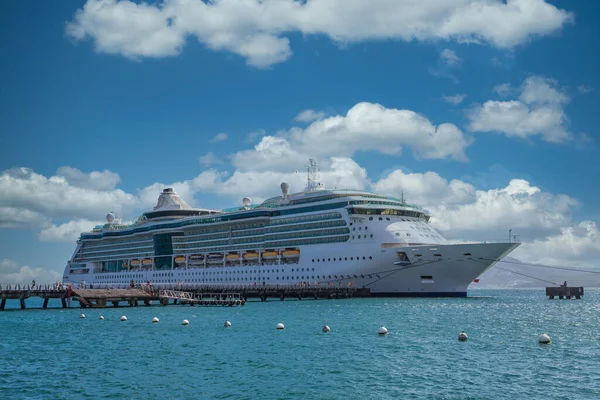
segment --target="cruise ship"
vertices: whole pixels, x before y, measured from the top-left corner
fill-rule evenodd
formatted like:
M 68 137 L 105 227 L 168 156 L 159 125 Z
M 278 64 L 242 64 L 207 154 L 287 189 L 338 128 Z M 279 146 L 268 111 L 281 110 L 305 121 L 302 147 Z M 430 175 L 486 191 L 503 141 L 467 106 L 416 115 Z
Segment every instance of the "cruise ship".
M 159 287 L 200 286 L 245 286 L 290 285 L 349 286 L 369 288 L 372 296 L 440 296 L 465 297 L 470 284 L 486 270 L 517 247 L 518 243 L 480 243 L 452 244 L 430 225 L 430 214 L 422 208 L 399 199 L 359 190 L 326 189 L 320 182 L 317 164 L 311 159 L 307 168 L 307 185 L 303 192 L 290 193 L 287 182 L 280 183 L 281 194 L 254 205 L 249 198 L 244 198 L 240 207 L 218 210 L 191 207 L 171 188 L 164 189 L 152 211 L 146 212 L 131 224 L 122 224 L 111 212 L 107 216 L 107 223 L 81 234 L 75 250 L 64 271 L 63 282 L 79 285 L 83 280 L 88 287 L 128 287 L 132 281 L 136 284 L 149 282 Z

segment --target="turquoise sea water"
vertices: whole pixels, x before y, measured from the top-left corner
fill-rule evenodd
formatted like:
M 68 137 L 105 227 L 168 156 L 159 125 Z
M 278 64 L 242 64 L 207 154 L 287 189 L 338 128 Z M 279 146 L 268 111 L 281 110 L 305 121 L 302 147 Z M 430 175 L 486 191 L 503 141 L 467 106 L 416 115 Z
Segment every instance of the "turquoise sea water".
M 220 308 L 180 306 L 94 309 L 10 310 L 0 313 L 0 399 L 10 399 L 403 399 L 421 398 L 444 399 L 587 399 L 600 398 L 600 291 L 587 290 L 583 300 L 547 300 L 542 290 L 469 291 L 469 299 L 370 299 L 249 302 L 245 307 Z M 537 344 L 538 335 L 546 331 L 554 341 L 549 345 Z M 463 329 L 470 337 L 468 342 L 457 342 L 457 335 Z M 390 333 L 382 338 L 376 333 L 380 325 L 386 325 Z M 320 332 L 324 322 L 332 328 L 330 334 Z M 276 331 L 277 322 L 285 323 L 285 331 Z M 7 306 L 18 307 L 18 301 L 8 300 Z M 234 325 L 228 329 L 222 326 L 226 319 Z M 155 315 L 161 320 L 157 325 L 150 322 Z M 120 315 L 128 316 L 128 322 L 119 322 Z M 190 320 L 190 326 L 181 326 L 182 319 Z M 83 311 L 87 319 L 78 318 Z

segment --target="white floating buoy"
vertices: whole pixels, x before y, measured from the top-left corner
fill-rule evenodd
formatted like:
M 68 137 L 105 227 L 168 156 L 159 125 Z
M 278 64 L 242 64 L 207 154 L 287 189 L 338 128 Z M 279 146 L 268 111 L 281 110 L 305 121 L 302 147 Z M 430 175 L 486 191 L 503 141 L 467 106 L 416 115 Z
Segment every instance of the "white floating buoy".
M 103 316 L 99 316 L 99 320 L 104 320 L 104 317 Z
M 328 325 L 324 325 L 322 328 L 322 332 L 327 333 L 325 332 L 330 332 L 330 327 Z
M 468 339 L 468 338 L 467 334 L 463 331 L 461 331 L 458 336 L 458 340 L 461 341 L 467 341 Z
M 381 326 L 378 331 L 378 334 L 381 335 L 386 335 L 388 332 L 387 328 L 383 326 Z
M 85 314 L 80 314 L 80 318 L 82 319 L 86 318 Z
M 127 321 L 127 317 L 125 316 L 121 316 L 120 319 L 120 321 Z
M 284 329 L 284 325 L 283 323 L 279 323 L 276 325 L 276 329 L 278 330 L 282 330 Z
M 231 327 L 231 322 L 229 321 L 225 321 L 224 326 L 225 327 L 227 327 L 225 328 Z
M 182 321 L 182 325 L 189 325 L 189 321 L 186 319 L 185 319 Z
M 158 323 L 159 321 L 160 320 L 156 317 L 155 316 L 152 320 L 153 323 Z
M 545 333 L 544 333 L 540 335 L 538 341 L 539 339 L 539 343 L 543 344 L 547 344 L 551 343 L 551 339 L 549 335 Z

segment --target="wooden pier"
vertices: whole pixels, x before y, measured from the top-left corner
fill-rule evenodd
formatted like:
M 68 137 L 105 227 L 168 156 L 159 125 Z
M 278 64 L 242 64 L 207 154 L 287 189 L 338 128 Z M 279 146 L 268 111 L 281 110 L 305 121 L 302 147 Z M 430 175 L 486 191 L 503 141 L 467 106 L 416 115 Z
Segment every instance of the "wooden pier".
M 560 299 L 581 299 L 584 293 L 584 287 L 570 287 L 561 285 L 557 287 L 546 287 L 546 294 L 550 299 L 554 299 L 556 296 Z
M 67 308 L 67 300 L 70 294 L 67 289 L 60 288 L 60 289 L 52 285 L 35 286 L 27 285 L 8 285 L 4 287 L 0 287 L 0 310 L 5 310 L 6 300 L 19 300 L 21 309 L 26 309 L 25 300 L 31 297 L 38 297 L 44 299 L 43 308 L 46 309 L 49 301 L 49 299 L 61 299 L 62 307 Z
M 292 299 L 343 299 L 370 296 L 370 288 L 338 287 L 298 286 L 291 285 L 251 286 L 208 286 L 182 285 L 175 288 L 171 285 L 163 287 L 159 286 L 154 287 L 145 285 L 137 288 L 118 289 L 112 288 L 100 288 L 86 289 L 74 288 L 70 289 L 48 285 L 33 288 L 27 285 L 17 285 L 13 286 L 0 287 L 0 309 L 4 311 L 7 298 L 20 300 L 21 309 L 26 309 L 25 300 L 31 297 L 44 298 L 43 308 L 47 308 L 48 300 L 52 298 L 61 299 L 62 307 L 66 308 L 71 306 L 71 300 L 78 302 L 81 308 L 97 308 L 126 306 L 135 307 L 141 302 L 148 306 L 157 301 L 162 305 L 182 303 L 194 305 L 230 305 L 244 305 L 248 299 L 258 299 L 263 302 L 270 298 L 279 300 Z

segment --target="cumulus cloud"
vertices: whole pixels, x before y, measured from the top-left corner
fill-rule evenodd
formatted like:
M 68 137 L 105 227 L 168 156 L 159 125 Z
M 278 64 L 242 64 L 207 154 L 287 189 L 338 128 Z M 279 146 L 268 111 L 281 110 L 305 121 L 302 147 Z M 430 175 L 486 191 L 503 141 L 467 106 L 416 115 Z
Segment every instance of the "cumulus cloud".
M 454 124 L 446 123 L 435 126 L 425 117 L 413 111 L 387 108 L 379 104 L 362 102 L 355 105 L 346 114 L 328 117 L 314 122 L 304 129 L 294 127 L 286 133 L 295 151 L 318 155 L 336 155 L 351 156 L 354 152 L 372 150 L 391 155 L 400 155 L 404 146 L 411 148 L 416 156 L 422 158 L 450 158 L 462 161 L 467 160 L 465 149 L 472 143 L 472 139 L 464 135 Z
M 217 142 L 224 141 L 228 139 L 228 134 L 226 133 L 219 133 L 217 134 L 209 141 L 214 143 Z
M 74 243 L 78 238 L 81 232 L 91 231 L 97 225 L 105 224 L 107 221 L 91 221 L 83 219 L 77 219 L 79 220 L 74 220 L 58 225 L 53 224 L 41 230 L 38 236 L 40 240 L 52 242 L 65 242 Z
M 294 121 L 305 122 L 310 122 L 321 119 L 322 118 L 326 115 L 324 112 L 316 111 L 311 109 L 307 109 L 298 114 L 294 119 Z
M 221 164 L 224 162 L 216 156 L 213 152 L 208 152 L 208 153 L 204 155 L 199 157 L 199 162 L 204 165 L 208 165 Z
M 358 0 L 294 1 L 223 0 L 212 2 L 197 0 L 172 0 L 150 4 L 121 0 L 88 0 L 66 25 L 66 35 L 76 41 L 91 39 L 97 52 L 122 55 L 131 58 L 175 56 L 181 52 L 188 36 L 195 38 L 212 50 L 230 52 L 244 57 L 249 65 L 262 68 L 288 60 L 292 52 L 287 34 L 324 35 L 336 42 L 355 42 L 387 39 L 409 41 L 451 40 L 463 43 L 486 43 L 496 47 L 510 49 L 535 37 L 554 33 L 573 20 L 572 14 L 542 0 L 458 0 L 442 3 L 436 0 L 422 0 L 417 4 L 388 0 L 362 1 Z
M 456 179 L 448 181 L 435 172 L 417 173 L 405 173 L 399 169 L 373 184 L 373 188 L 379 192 L 398 197 L 403 192 L 407 201 L 421 204 L 432 212 L 432 224 L 450 238 L 479 240 L 490 239 L 501 239 L 510 227 L 518 230 L 521 235 L 531 238 L 557 231 L 559 228 L 571 225 L 571 209 L 579 204 L 576 200 L 566 195 L 548 193 L 522 179 L 512 179 L 506 187 L 487 190 L 482 190 L 469 183 Z
M 41 213 L 17 207 L 0 207 L 0 228 L 26 229 L 46 226 L 50 221 L 46 216 Z
M 58 168 L 56 175 L 64 178 L 68 183 L 73 186 L 98 190 L 103 191 L 114 189 L 121 180 L 119 175 L 108 170 L 101 171 L 93 171 L 90 173 L 84 173 L 78 169 L 67 166 Z
M 456 105 L 462 103 L 467 96 L 466 94 L 457 94 L 453 96 L 442 96 L 443 100 L 449 103 Z
M 560 229 L 560 233 L 555 234 L 524 243 L 515 251 L 514 256 L 524 261 L 540 264 L 566 266 L 571 267 L 583 267 L 594 268 L 598 266 L 597 260 L 600 258 L 600 237 L 596 223 L 593 221 L 584 221 L 574 226 L 567 226 Z
M 475 107 L 468 112 L 469 124 L 469 130 L 473 132 L 499 132 L 511 137 L 527 138 L 538 135 L 545 141 L 556 143 L 562 142 L 572 138 L 572 134 L 567 130 L 569 121 L 563 108 L 564 104 L 571 99 L 559 89 L 555 80 L 537 76 L 533 76 L 526 79 L 520 89 L 520 94 L 518 99 L 507 101 L 496 101 L 490 100 L 481 105 Z M 495 92 L 503 93 L 504 89 L 496 87 Z
M 121 207 L 134 207 L 137 203 L 136 197 L 119 189 L 105 190 L 97 190 L 93 186 L 107 186 L 105 178 L 94 181 L 77 181 L 77 186 L 70 184 L 66 177 L 60 176 L 45 177 L 27 168 L 14 168 L 2 171 L 0 175 L 0 208 L 11 208 L 22 210 L 21 216 L 27 215 L 31 217 L 36 213 L 41 214 L 48 218 L 80 217 L 84 218 L 89 217 L 91 213 L 105 212 L 117 205 Z M 111 174 L 99 173 L 103 178 Z M 91 172 L 88 177 L 95 175 Z
M 16 168 L 5 170 L 0 173 L 0 228 L 15 228 L 39 230 L 48 230 L 42 237 L 49 241 L 51 237 L 59 237 L 56 230 L 56 226 L 51 223 L 55 220 L 68 218 L 93 220 L 105 215 L 110 209 L 123 210 L 131 210 L 138 205 L 138 198 L 114 187 L 120 179 L 118 175 L 109 171 L 84 173 L 74 168 L 66 167 L 61 167 L 55 176 L 48 177 L 38 174 L 27 168 Z
M 0 263 L 0 282 L 3 286 L 7 284 L 29 284 L 35 279 L 38 284 L 51 284 L 58 281 L 62 281 L 62 275 L 57 271 L 42 268 L 38 268 L 27 266 L 23 266 L 12 260 L 8 259 L 3 259 Z

